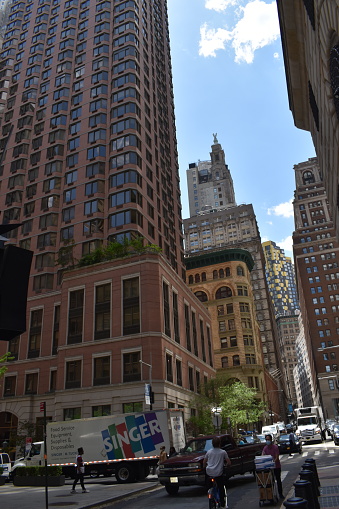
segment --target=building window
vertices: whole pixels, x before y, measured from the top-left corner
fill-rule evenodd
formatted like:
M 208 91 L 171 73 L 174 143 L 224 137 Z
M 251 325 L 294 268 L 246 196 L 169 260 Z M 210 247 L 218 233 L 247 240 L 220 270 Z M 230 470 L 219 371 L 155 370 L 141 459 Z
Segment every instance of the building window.
M 237 292 L 239 296 L 248 296 L 248 288 L 245 286 L 240 285 L 238 286 L 237 287 Z
M 254 354 L 245 354 L 245 360 L 246 364 L 256 364 L 256 359 Z
M 104 339 L 110 337 L 110 331 L 111 309 L 111 287 L 110 283 L 102 285 L 96 286 L 95 293 L 96 297 L 95 304 L 95 322 L 94 339 Z
M 58 370 L 54 369 L 50 371 L 50 384 L 49 388 L 50 392 L 55 392 L 56 388 L 57 375 L 57 371 Z
M 329 390 L 335 390 L 335 384 L 333 379 L 329 379 L 328 382 Z
M 56 305 L 54 309 L 53 331 L 53 333 L 52 355 L 56 355 L 58 350 L 59 340 L 59 335 L 60 315 L 60 305 Z
M 4 378 L 4 391 L 3 396 L 6 397 L 15 396 L 16 390 L 16 376 L 8 376 Z
M 192 321 L 192 335 L 193 341 L 194 353 L 197 357 L 198 355 L 198 346 L 197 337 L 196 318 L 196 313 L 192 311 L 191 315 Z
M 108 416 L 111 415 L 111 405 L 99 405 L 97 406 L 93 406 L 92 409 L 92 417 Z
M 189 366 L 188 369 L 189 386 L 189 390 L 193 391 L 195 390 L 194 383 L 194 374 L 193 367 Z
M 195 291 L 195 296 L 202 302 L 207 302 L 208 300 L 207 294 L 203 291 L 197 291 L 196 293 Z
M 28 358 L 35 358 L 40 356 L 40 350 L 42 330 L 42 325 L 43 309 L 38 309 L 40 310 L 35 310 L 31 311 L 30 327 L 29 334 Z
M 84 289 L 79 289 L 81 290 L 71 291 L 69 295 L 69 302 L 68 325 L 68 336 L 67 343 L 69 344 L 82 343 L 83 323 L 83 316 L 84 294 Z
M 140 412 L 144 411 L 143 410 L 143 403 L 141 402 L 131 402 L 127 403 L 123 403 L 122 405 L 122 409 L 123 413 Z
M 74 361 L 70 361 L 66 362 L 66 370 L 65 389 L 69 389 L 80 388 L 81 386 L 81 377 L 82 361 L 80 360 L 76 360 Z
M 166 353 L 166 380 L 170 382 L 173 382 L 173 359 L 171 354 Z
M 181 360 L 177 359 L 176 360 L 176 377 L 177 385 L 182 386 L 182 364 Z
M 135 334 L 140 332 L 140 306 L 139 283 L 139 277 L 132 278 L 123 280 L 123 335 Z
M 140 352 L 139 351 L 135 352 L 123 353 L 123 382 L 132 382 L 141 380 L 141 369 L 140 356 Z
M 163 303 L 164 323 L 164 328 L 165 334 L 169 337 L 171 337 L 170 315 L 169 291 L 169 286 L 167 283 L 163 282 Z
M 228 358 L 229 357 L 225 356 L 221 358 L 221 367 L 223 368 L 227 368 L 228 366 Z
M 186 340 L 186 344 L 187 350 L 191 351 L 191 335 L 190 322 L 189 311 L 189 307 L 186 303 L 184 308 L 185 318 L 185 322 Z
M 231 288 L 224 286 L 220 288 L 219 288 L 216 293 L 216 299 L 222 299 L 227 298 L 232 296 L 232 292 Z
M 200 335 L 201 345 L 202 359 L 205 363 L 206 362 L 206 358 L 205 341 L 204 328 L 204 324 L 203 320 L 200 320 Z
M 20 340 L 20 336 L 16 336 L 16 337 L 9 340 L 8 343 L 8 349 L 7 351 L 11 353 L 11 358 L 12 356 L 13 360 L 18 360 L 19 348 Z
M 94 358 L 94 371 L 93 384 L 94 386 L 110 384 L 110 365 L 111 361 L 109 356 L 104 357 L 98 357 Z
M 174 338 L 177 343 L 180 343 L 180 338 L 179 321 L 178 300 L 178 296 L 176 292 L 172 292 L 172 298 L 173 314 L 174 334 Z
M 239 355 L 234 355 L 233 358 L 233 366 L 239 366 L 240 364 L 240 359 Z
M 33 395 L 37 394 L 38 382 L 38 373 L 36 372 L 37 373 L 32 373 L 26 374 L 25 387 L 25 394 L 28 395 Z
M 72 408 L 64 409 L 64 420 L 66 421 L 68 420 L 81 419 L 81 408 L 79 407 L 74 407 L 76 408 Z

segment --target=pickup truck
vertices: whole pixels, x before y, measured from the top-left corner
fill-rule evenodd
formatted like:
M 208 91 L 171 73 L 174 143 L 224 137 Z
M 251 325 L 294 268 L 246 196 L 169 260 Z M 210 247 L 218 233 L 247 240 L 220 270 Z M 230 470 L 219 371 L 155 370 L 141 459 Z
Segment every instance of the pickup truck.
M 212 448 L 212 440 L 216 435 L 210 435 L 191 439 L 180 452 L 180 453 L 164 461 L 159 467 L 159 472 L 158 477 L 160 482 L 165 488 L 169 495 L 177 495 L 180 486 L 205 485 L 205 472 L 203 468 L 203 460 L 206 452 Z M 255 471 L 254 460 L 255 456 L 261 455 L 264 444 L 260 443 L 237 445 L 235 441 L 231 435 L 218 435 L 221 439 L 221 448 L 226 451 L 231 461 L 231 465 L 225 468 L 224 472 L 226 479 L 238 474 L 243 474 Z

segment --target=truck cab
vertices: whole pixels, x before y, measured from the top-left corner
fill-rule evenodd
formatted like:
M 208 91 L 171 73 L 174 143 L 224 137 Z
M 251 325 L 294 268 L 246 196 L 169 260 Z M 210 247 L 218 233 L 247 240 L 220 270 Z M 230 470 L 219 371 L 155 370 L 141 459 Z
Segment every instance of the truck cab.
M 295 432 L 299 439 L 305 442 L 310 441 L 314 441 L 323 442 L 323 434 L 319 407 L 307 407 L 295 409 L 297 420 L 297 427 Z

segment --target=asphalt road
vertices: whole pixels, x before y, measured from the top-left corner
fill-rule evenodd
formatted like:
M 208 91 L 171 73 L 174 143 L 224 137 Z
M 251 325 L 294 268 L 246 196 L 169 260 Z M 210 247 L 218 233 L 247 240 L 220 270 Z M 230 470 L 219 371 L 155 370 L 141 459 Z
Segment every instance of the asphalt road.
M 150 476 L 145 482 L 122 485 L 117 483 L 114 477 L 110 478 L 86 479 L 85 483 L 90 492 L 82 495 L 80 487 L 77 489 L 78 493 L 74 495 L 70 494 L 71 481 L 67 479 L 65 487 L 49 488 L 48 494 L 49 500 L 48 508 L 70 508 L 83 509 L 87 508 L 124 509 L 161 509 L 187 509 L 207 509 L 208 505 L 206 491 L 199 487 L 186 487 L 180 488 L 178 495 L 174 497 L 168 495 L 155 476 Z M 314 458 L 318 468 L 329 466 L 339 467 L 339 449 L 329 440 L 322 444 L 309 444 L 304 446 L 302 455 L 294 454 L 293 457 L 281 456 L 283 488 L 286 497 L 289 493 L 296 479 L 306 458 Z M 9 483 L 4 486 L 0 486 L 1 506 L 5 509 L 30 509 L 35 508 L 42 509 L 46 508 L 44 488 L 16 487 Z M 259 494 L 257 485 L 252 475 L 232 477 L 228 483 L 228 504 L 230 509 L 253 509 L 259 507 Z

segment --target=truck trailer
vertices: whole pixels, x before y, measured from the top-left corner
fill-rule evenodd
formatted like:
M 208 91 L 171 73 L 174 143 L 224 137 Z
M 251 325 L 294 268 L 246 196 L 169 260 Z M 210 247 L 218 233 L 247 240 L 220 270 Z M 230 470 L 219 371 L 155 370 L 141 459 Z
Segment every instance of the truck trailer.
M 74 478 L 77 451 L 80 446 L 84 449 L 84 456 L 85 474 L 94 477 L 101 475 L 108 476 L 114 474 L 118 482 L 125 483 L 144 479 L 149 473 L 150 467 L 157 465 L 161 446 L 165 445 L 167 452 L 172 445 L 179 451 L 185 444 L 185 437 L 183 412 L 179 410 L 159 410 L 142 413 L 124 414 L 58 422 L 48 422 L 47 427 L 47 465 L 61 465 L 64 475 Z M 35 442 L 26 456 L 14 464 L 12 471 L 13 477 L 18 466 L 37 465 L 44 465 L 44 442 Z

